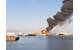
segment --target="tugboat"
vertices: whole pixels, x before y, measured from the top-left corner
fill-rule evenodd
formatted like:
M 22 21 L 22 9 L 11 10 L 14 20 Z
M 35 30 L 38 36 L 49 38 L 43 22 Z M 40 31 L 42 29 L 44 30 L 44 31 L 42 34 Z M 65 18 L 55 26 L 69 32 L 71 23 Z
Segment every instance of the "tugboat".
M 64 35 L 63 32 L 60 32 L 59 35 L 60 38 L 64 39 Z
M 6 37 L 6 41 L 16 41 L 20 39 L 21 38 L 15 35 L 7 34 Z

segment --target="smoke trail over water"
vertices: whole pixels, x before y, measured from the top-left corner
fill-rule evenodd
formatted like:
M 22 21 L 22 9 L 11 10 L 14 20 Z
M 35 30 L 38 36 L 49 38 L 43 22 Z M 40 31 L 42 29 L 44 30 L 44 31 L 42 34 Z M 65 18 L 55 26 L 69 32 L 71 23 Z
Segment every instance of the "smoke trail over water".
M 55 26 L 65 21 L 70 18 L 73 13 L 73 0 L 64 0 L 63 3 L 63 5 L 61 9 L 61 12 L 57 12 L 56 15 L 53 16 L 54 19 L 50 18 L 47 19 L 48 25 L 49 26 L 45 29 L 48 31 L 52 30 Z

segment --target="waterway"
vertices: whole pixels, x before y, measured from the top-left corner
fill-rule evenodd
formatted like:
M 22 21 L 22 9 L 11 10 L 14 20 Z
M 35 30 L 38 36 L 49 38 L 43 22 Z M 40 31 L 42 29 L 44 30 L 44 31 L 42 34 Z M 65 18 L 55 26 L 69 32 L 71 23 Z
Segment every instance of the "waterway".
M 59 38 L 59 36 L 53 36 L 49 37 L 41 36 L 28 36 L 24 37 L 20 37 L 20 39 L 19 40 L 15 42 L 7 41 L 6 44 L 6 50 L 73 50 L 73 37 L 71 36 L 65 36 L 64 39 Z

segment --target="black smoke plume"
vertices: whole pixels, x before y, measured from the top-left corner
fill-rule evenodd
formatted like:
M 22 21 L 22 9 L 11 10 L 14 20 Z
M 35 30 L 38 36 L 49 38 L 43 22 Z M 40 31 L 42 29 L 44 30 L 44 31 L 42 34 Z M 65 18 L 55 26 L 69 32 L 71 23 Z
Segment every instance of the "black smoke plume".
M 54 19 L 50 18 L 47 19 L 48 25 L 49 26 L 45 29 L 48 31 L 52 30 L 55 26 L 65 21 L 69 18 L 70 18 L 73 13 L 73 0 L 64 0 L 63 3 L 63 5 L 61 9 L 61 12 L 57 12 L 56 15 L 53 16 Z

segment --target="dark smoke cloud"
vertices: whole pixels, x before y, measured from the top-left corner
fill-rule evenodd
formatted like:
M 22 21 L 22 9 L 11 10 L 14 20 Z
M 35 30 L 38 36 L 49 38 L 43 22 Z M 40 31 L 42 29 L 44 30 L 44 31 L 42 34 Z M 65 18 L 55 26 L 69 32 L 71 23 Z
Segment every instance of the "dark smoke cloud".
M 47 19 L 48 25 L 49 26 L 45 29 L 48 31 L 52 30 L 55 26 L 65 21 L 69 18 L 70 18 L 73 13 L 73 0 L 64 0 L 63 3 L 63 5 L 61 9 L 61 12 L 57 12 L 56 15 L 53 16 L 54 19 L 50 18 Z

